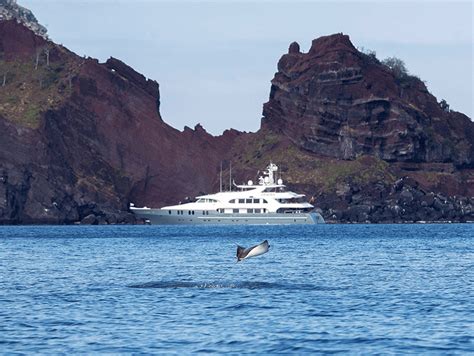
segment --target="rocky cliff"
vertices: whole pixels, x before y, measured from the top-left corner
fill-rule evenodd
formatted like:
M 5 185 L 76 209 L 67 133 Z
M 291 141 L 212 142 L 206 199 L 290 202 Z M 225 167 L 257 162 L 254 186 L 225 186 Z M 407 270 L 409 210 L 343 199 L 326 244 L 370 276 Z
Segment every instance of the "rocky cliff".
M 239 157 L 240 166 L 245 167 L 256 163 L 255 168 L 271 158 L 283 166 L 288 183 L 314 197 L 324 216 L 329 220 L 349 222 L 378 222 L 474 220 L 474 124 L 467 116 L 450 110 L 433 96 L 420 79 L 407 73 L 400 73 L 381 63 L 375 56 L 362 53 L 355 48 L 347 35 L 337 34 L 315 39 L 308 53 L 301 53 L 298 43 L 292 43 L 287 54 L 283 55 L 278 63 L 278 71 L 272 81 L 269 100 L 264 106 L 261 131 L 245 145 L 249 148 L 243 157 Z
M 17 4 L 17 0 L 0 0 L 0 21 L 7 20 L 15 20 L 25 26 L 31 30 L 36 34 L 46 39 L 47 37 L 47 29 L 39 23 L 33 13 L 29 10 Z
M 31 30 L 15 21 L 2 21 L 0 27 L 0 114 L 0 223 L 71 223 L 85 219 L 89 222 L 129 222 L 134 219 L 127 212 L 129 202 L 158 206 L 204 191 L 210 191 L 216 180 L 218 168 L 239 132 L 231 130 L 218 137 L 211 136 L 199 125 L 193 130 L 188 128 L 181 132 L 164 123 L 159 112 L 160 97 L 158 83 L 143 76 L 119 60 L 111 58 L 104 64 L 90 58 L 82 58 L 32 32 Z
M 308 151 L 340 159 L 349 160 L 365 154 L 374 156 L 388 162 L 412 162 L 416 163 L 437 162 L 448 162 L 458 167 L 472 168 L 474 164 L 473 125 L 469 118 L 462 114 L 443 110 L 434 96 L 430 94 L 423 82 L 416 77 L 405 74 L 401 76 L 375 58 L 360 52 L 353 46 L 347 35 L 338 34 L 315 39 L 308 53 L 301 53 L 297 42 L 291 45 L 288 53 L 281 58 L 278 64 L 278 71 L 272 81 L 270 100 L 264 105 L 262 128 L 279 131 L 291 138 L 297 146 Z
M 464 221 L 474 220 L 473 124 L 465 115 L 447 110 L 430 94 L 422 81 L 409 75 L 401 76 L 372 56 L 359 52 L 345 35 L 339 34 L 315 39 L 309 53 L 302 53 L 295 42 L 278 63 L 278 71 L 272 81 L 269 100 L 264 106 L 261 130 L 250 134 L 229 130 L 219 137 L 210 136 L 200 125 L 179 132 L 161 119 L 159 85 L 113 57 L 101 64 L 95 59 L 79 57 L 15 20 L 0 21 L 0 223 L 110 223 L 133 222 L 133 217 L 128 211 L 128 203 L 158 207 L 217 189 L 220 161 L 231 162 L 238 182 L 251 177 L 272 160 L 281 166 L 282 177 L 289 186 L 312 197 L 327 220 L 343 222 Z

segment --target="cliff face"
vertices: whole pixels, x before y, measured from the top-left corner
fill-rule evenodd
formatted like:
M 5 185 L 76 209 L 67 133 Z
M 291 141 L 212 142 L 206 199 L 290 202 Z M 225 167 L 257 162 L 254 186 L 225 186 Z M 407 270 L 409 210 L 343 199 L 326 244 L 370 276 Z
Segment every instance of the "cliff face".
M 129 201 L 144 205 L 159 206 L 204 191 L 210 191 L 215 182 L 220 161 L 224 159 L 233 141 L 240 133 L 232 130 L 219 137 L 210 136 L 201 126 L 181 132 L 165 124 L 159 114 L 159 83 L 147 79 L 117 59 L 111 58 L 105 63 L 79 57 L 60 46 L 45 40 L 15 21 L 2 21 L 0 25 L 0 78 L 4 84 L 0 88 L 0 223 L 70 223 L 86 219 L 90 222 L 105 222 L 130 221 L 134 219 L 127 213 Z
M 461 221 L 474 220 L 474 125 L 465 115 L 443 109 L 418 78 L 407 76 L 401 77 L 374 58 L 356 50 L 347 36 L 337 34 L 316 39 L 308 53 L 301 53 L 295 42 L 279 62 L 268 101 L 264 106 L 261 129 L 253 135 L 230 130 L 217 137 L 211 136 L 199 125 L 181 132 L 167 125 L 160 116 L 160 96 L 158 83 L 148 79 L 117 59 L 111 58 L 104 64 L 90 58 L 82 58 L 55 44 L 15 20 L 0 21 L 0 223 L 102 223 L 133 222 L 133 217 L 128 211 L 128 203 L 158 207 L 217 189 L 220 162 L 232 160 L 235 181 L 246 181 L 271 160 L 280 166 L 282 177 L 288 186 L 313 198 L 327 220 L 343 222 Z
M 246 153 L 237 158 L 240 166 L 257 168 L 270 159 L 281 165 L 288 184 L 313 196 L 326 219 L 347 222 L 385 222 L 454 220 L 459 221 L 474 220 L 474 123 L 465 115 L 442 108 L 420 79 L 409 75 L 402 75 L 382 64 L 373 56 L 358 52 L 346 35 L 336 34 L 315 39 L 308 53 L 301 53 L 298 43 L 292 43 L 287 54 L 283 55 L 278 64 L 278 71 L 272 81 L 269 101 L 264 106 L 261 131 L 240 148 Z
M 29 10 L 23 7 L 18 5 L 16 0 L 0 0 L 0 21 L 13 19 L 27 27 L 31 30 L 36 34 L 46 39 L 47 37 L 47 29 L 39 23 L 33 13 Z
M 296 42 L 291 46 L 289 52 L 280 59 L 277 72 L 272 82 L 270 100 L 264 105 L 262 128 L 281 132 L 291 138 L 297 146 L 308 151 L 340 159 L 354 159 L 365 154 L 372 155 L 388 162 L 451 162 L 457 167 L 474 167 L 473 125 L 469 118 L 462 114 L 444 111 L 422 81 L 409 75 L 398 77 L 395 72 L 372 57 L 359 52 L 352 44 L 347 35 L 338 34 L 315 39 L 308 53 L 301 53 Z

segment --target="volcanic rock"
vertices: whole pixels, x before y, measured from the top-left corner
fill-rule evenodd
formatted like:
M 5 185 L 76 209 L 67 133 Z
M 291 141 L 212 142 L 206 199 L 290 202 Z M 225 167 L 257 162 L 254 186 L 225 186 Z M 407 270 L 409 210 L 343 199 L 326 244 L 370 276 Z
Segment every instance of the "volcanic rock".
M 474 221 L 474 125 L 467 116 L 447 109 L 430 94 L 422 80 L 408 75 L 402 78 L 372 56 L 359 52 L 346 35 L 338 34 L 315 39 L 308 53 L 303 53 L 295 41 L 278 63 L 278 71 L 272 81 L 269 101 L 264 105 L 261 129 L 255 133 L 242 133 L 231 129 L 216 137 L 211 135 L 200 125 L 179 131 L 166 124 L 160 114 L 160 95 L 158 82 L 145 77 L 118 59 L 111 58 L 104 63 L 78 56 L 14 20 L 0 21 L 0 223 L 84 223 L 95 224 L 134 223 L 134 218 L 128 209 L 129 203 L 157 207 L 182 201 L 217 190 L 220 163 L 224 163 L 224 175 L 228 175 L 231 161 L 235 181 L 245 181 L 272 161 L 280 166 L 279 174 L 289 188 L 306 193 L 329 222 Z
M 16 0 L 0 0 L 0 21 L 7 20 L 15 20 L 19 22 L 30 29 L 37 35 L 47 39 L 47 30 L 43 25 L 39 24 L 36 18 L 31 11 L 23 7 L 18 5 Z
M 81 224 L 86 225 L 95 225 L 99 222 L 94 214 L 89 214 L 81 220 Z
M 119 60 L 111 58 L 104 64 L 90 58 L 82 58 L 34 33 L 30 29 L 15 21 L 1 21 L 0 28 L 0 76 L 6 78 L 5 85 L 0 87 L 0 203 L 0 223 L 70 223 L 81 221 L 91 222 L 94 215 L 98 222 L 130 222 L 131 213 L 127 213 L 130 201 L 138 205 L 159 206 L 176 203 L 184 197 L 212 191 L 216 186 L 220 162 L 226 157 L 234 140 L 241 135 L 238 131 L 230 130 L 217 137 L 211 136 L 199 125 L 193 130 L 179 131 L 164 123 L 159 112 L 160 97 L 158 83 L 143 76 Z
M 272 81 L 270 99 L 264 106 L 262 128 L 288 136 L 299 148 L 315 153 L 344 160 L 357 158 L 362 155 L 371 155 L 389 162 L 442 163 L 450 162 L 457 167 L 474 167 L 474 131 L 472 121 L 463 114 L 443 110 L 421 80 L 413 76 L 397 78 L 393 71 L 373 58 L 357 50 L 350 41 L 348 35 L 336 34 L 315 39 L 308 53 L 302 54 L 291 44 L 289 53 L 283 56 L 278 63 L 278 71 Z
M 474 196 L 474 124 L 466 115 L 446 109 L 427 89 L 423 81 L 409 74 L 402 76 L 383 64 L 373 55 L 368 55 L 357 50 L 347 35 L 335 34 L 315 39 L 308 53 L 301 53 L 297 43 L 292 43 L 287 54 L 283 55 L 278 63 L 278 71 L 273 78 L 268 102 L 264 104 L 261 130 L 240 147 L 248 152 L 242 155 L 240 166 L 254 165 L 255 170 L 270 159 L 279 164 L 288 185 L 313 197 L 327 221 L 350 222 L 473 221 L 474 216 L 469 208 Z

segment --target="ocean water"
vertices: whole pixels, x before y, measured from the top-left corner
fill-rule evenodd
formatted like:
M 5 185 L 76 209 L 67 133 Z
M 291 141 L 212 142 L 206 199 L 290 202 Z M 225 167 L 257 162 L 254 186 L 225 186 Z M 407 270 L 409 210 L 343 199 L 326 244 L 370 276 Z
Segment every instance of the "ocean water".
M 474 353 L 474 225 L 345 225 L 192 227 L 128 226 L 0 227 L 0 353 L 131 353 L 186 354 L 196 353 L 273 354 L 277 353 L 426 354 L 457 354 Z M 236 243 L 246 246 L 258 243 L 268 238 L 271 248 L 267 254 L 239 263 L 235 261 Z

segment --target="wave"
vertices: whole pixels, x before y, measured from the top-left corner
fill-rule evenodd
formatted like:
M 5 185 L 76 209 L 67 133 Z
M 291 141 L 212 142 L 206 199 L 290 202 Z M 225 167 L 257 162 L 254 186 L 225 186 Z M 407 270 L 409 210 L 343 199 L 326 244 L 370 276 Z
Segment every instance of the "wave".
M 271 283 L 273 282 L 251 281 L 228 282 L 214 281 L 207 282 L 203 281 L 196 282 L 192 281 L 153 281 L 128 285 L 129 288 L 145 289 L 149 288 L 164 289 L 191 288 L 206 289 L 280 289 L 287 290 L 291 289 L 298 290 L 334 290 L 347 289 L 343 287 L 324 287 L 307 284 Z

